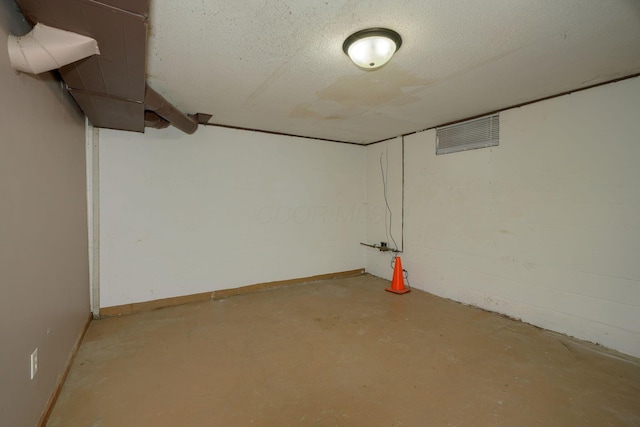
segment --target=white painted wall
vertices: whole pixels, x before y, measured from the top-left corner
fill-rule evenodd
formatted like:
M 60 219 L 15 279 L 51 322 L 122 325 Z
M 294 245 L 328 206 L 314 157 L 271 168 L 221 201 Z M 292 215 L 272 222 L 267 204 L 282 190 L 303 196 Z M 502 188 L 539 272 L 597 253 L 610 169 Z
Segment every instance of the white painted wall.
M 99 170 L 100 178 L 100 305 L 104 307 L 230 288 L 264 282 L 289 279 L 356 269 L 364 267 L 364 249 L 358 244 L 363 240 L 366 226 L 364 147 L 221 128 L 202 127 L 193 135 L 186 135 L 172 128 L 164 130 L 147 130 L 145 134 L 100 129 Z
M 501 114 L 500 147 L 435 156 L 435 130 L 405 137 L 405 225 L 403 265 L 409 272 L 412 285 L 435 294 L 509 315 L 540 326 L 601 344 L 640 357 L 640 114 L 640 77 L 506 111 Z M 367 200 L 378 197 L 380 189 L 369 182 Z M 378 266 L 367 257 L 367 269 L 375 270 Z M 379 146 L 370 146 L 367 153 L 370 158 Z M 369 161 L 366 173 L 371 174 L 373 167 Z
M 358 245 L 393 240 L 387 236 L 380 160 L 382 156 L 393 223 L 391 228 L 413 287 L 519 318 L 536 325 L 606 345 L 640 357 L 640 140 L 639 101 L 640 79 L 636 78 L 511 110 L 501 113 L 501 146 L 436 157 L 434 130 L 363 147 L 209 127 L 189 136 L 173 129 L 148 131 L 144 134 L 100 130 L 101 303 L 103 307 L 359 268 L 364 265 L 373 274 L 391 279 L 390 256 Z M 402 234 L 403 156 L 404 160 L 404 240 Z
M 403 242 L 402 223 L 402 138 L 395 138 L 386 141 L 368 146 L 366 152 L 366 189 L 367 215 L 366 244 L 379 244 L 386 241 L 388 246 L 402 251 Z M 371 274 L 391 280 L 393 272 L 390 264 L 395 253 L 389 252 L 384 252 L 371 248 L 366 248 L 366 270 Z M 384 192 L 385 183 L 386 182 L 387 197 L 385 202 Z M 385 178 L 383 183 L 383 173 Z

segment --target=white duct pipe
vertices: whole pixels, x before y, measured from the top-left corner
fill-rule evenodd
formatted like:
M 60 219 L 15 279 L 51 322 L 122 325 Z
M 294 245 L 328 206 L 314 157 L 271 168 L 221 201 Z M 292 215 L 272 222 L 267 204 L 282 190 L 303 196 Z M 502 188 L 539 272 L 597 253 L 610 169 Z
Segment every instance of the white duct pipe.
M 21 37 L 9 35 L 8 48 L 11 65 L 15 69 L 33 74 L 37 74 L 59 68 L 76 61 L 100 53 L 96 40 L 89 37 L 37 23 L 31 32 Z

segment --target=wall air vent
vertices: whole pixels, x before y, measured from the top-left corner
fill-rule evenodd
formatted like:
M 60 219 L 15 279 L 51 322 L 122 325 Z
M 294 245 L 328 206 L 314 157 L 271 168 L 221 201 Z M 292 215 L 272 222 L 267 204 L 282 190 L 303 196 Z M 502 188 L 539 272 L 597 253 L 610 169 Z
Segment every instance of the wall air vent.
M 436 155 L 462 151 L 499 145 L 499 115 L 496 114 L 436 129 Z

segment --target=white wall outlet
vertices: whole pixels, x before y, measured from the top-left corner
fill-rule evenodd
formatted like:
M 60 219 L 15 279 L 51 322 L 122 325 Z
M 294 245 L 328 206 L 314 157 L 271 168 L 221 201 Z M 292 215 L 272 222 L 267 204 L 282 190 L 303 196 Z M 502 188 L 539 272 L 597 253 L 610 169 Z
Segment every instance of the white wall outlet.
M 32 353 L 30 357 L 30 367 L 31 379 L 33 380 L 38 370 L 38 349 L 36 348 Z

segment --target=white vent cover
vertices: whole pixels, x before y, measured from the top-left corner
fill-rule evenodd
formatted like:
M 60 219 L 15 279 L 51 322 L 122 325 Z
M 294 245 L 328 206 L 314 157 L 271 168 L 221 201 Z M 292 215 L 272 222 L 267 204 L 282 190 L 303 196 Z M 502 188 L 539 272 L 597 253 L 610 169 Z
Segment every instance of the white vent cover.
M 488 116 L 436 129 L 436 154 L 444 154 L 462 151 L 499 145 L 499 115 Z

